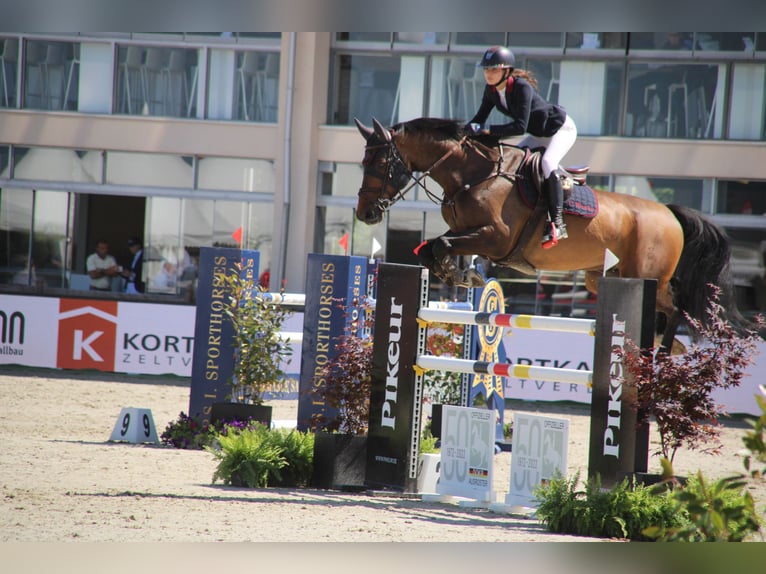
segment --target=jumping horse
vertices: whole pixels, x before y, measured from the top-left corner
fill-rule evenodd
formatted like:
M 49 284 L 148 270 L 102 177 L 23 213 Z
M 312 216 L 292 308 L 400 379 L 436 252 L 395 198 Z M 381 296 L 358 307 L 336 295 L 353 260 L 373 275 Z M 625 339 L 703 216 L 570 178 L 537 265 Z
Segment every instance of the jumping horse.
M 481 286 L 485 281 L 474 269 L 461 265 L 458 257 L 477 255 L 530 275 L 539 270 L 585 272 L 586 289 L 595 294 L 603 272 L 606 248 L 620 260 L 608 273 L 620 277 L 657 279 L 658 324 L 663 323 L 661 348 L 669 350 L 684 313 L 706 325 L 708 321 L 708 303 L 715 290 L 731 324 L 740 327 L 746 323 L 736 308 L 729 272 L 730 246 L 723 230 L 696 210 L 676 205 L 667 205 L 630 195 L 594 190 L 598 213 L 589 218 L 564 214 L 569 237 L 551 249 L 542 249 L 541 239 L 546 209 L 543 200 L 527 205 L 521 193 L 523 186 L 541 187 L 540 152 L 509 145 L 489 136 L 468 137 L 458 121 L 423 117 L 386 128 L 375 119 L 371 128 L 354 119 L 366 143 L 363 164 L 364 171 L 355 217 L 367 224 L 380 223 L 386 211 L 410 189 L 419 184 L 434 201 L 441 203 L 441 213 L 450 231 L 423 243 L 417 252 L 421 262 L 449 286 Z M 426 187 L 426 174 L 442 187 L 441 197 Z

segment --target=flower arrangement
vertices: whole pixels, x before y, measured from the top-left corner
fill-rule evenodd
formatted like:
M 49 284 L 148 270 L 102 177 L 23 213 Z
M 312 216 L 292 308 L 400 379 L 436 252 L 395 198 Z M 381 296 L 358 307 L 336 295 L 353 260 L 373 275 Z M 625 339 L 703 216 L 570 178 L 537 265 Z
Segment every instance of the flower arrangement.
M 454 372 L 434 371 L 427 371 L 423 376 L 423 392 L 424 402 L 436 404 L 459 405 L 461 397 L 462 374 Z M 462 355 L 463 338 L 465 326 L 457 324 L 435 324 L 429 326 L 429 332 L 426 343 L 429 354 L 436 356 L 458 357 Z
M 160 436 L 161 444 L 170 446 L 180 449 L 202 449 L 212 443 L 215 433 L 212 427 L 206 423 L 203 424 L 200 420 L 187 415 L 182 411 L 179 415 L 178 419 L 170 422 Z

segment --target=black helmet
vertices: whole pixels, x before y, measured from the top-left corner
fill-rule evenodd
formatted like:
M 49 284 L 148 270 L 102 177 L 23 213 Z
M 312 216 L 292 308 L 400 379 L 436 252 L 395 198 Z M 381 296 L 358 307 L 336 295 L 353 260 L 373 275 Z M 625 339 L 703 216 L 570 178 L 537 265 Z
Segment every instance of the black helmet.
M 515 67 L 515 57 L 512 51 L 505 47 L 501 46 L 493 46 L 486 50 L 481 60 L 477 63 L 477 67 L 488 68 L 506 68 L 511 69 Z

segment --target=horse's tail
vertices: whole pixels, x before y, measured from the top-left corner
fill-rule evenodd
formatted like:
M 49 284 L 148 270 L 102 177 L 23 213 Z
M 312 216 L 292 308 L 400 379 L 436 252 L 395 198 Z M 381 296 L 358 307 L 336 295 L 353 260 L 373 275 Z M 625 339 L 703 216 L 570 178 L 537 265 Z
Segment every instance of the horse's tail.
M 684 237 L 684 245 L 679 262 L 674 273 L 673 284 L 674 301 L 677 307 L 705 326 L 709 326 L 708 307 L 714 292 L 711 284 L 720 290 L 718 300 L 726 321 L 740 333 L 753 326 L 743 317 L 737 308 L 735 290 L 731 277 L 730 266 L 731 250 L 728 238 L 724 230 L 714 222 L 693 209 L 677 205 L 667 205 L 682 226 Z

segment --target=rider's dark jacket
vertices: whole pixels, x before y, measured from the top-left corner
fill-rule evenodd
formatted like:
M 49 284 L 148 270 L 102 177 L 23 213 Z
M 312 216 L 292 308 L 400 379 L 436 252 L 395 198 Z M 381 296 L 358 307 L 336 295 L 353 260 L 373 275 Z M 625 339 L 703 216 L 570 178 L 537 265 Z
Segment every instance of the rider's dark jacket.
M 506 124 L 494 124 L 489 127 L 490 134 L 500 137 L 505 137 L 521 135 L 527 133 L 539 137 L 552 137 L 563 124 L 566 118 L 566 113 L 562 107 L 545 101 L 531 85 L 524 79 L 520 77 L 509 77 L 505 87 L 505 95 L 508 108 L 503 108 L 496 88 L 489 85 L 485 86 L 481 106 L 469 123 L 484 124 L 493 108 L 497 108 L 501 113 L 512 118 L 512 121 Z

